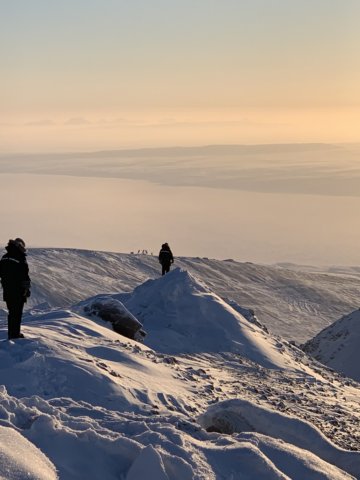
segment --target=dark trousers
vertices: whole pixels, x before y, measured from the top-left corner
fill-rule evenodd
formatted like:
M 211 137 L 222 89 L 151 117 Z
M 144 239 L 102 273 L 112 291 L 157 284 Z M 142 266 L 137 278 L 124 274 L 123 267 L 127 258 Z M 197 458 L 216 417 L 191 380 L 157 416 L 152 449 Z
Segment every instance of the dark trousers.
M 162 275 L 164 275 L 170 271 L 170 263 L 164 263 L 166 264 L 162 264 Z
M 7 298 L 6 303 L 8 310 L 8 338 L 11 339 L 15 338 L 19 338 L 20 334 L 20 329 L 23 310 L 25 301 L 23 297 L 16 297 L 12 298 Z

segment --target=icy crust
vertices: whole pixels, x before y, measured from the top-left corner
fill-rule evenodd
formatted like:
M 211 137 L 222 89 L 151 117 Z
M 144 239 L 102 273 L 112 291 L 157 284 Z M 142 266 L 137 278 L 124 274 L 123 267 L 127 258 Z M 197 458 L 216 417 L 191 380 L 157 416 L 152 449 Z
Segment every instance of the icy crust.
M 55 467 L 45 455 L 28 440 L 22 436 L 19 432 L 12 428 L 0 426 L 0 479 L 22 480 L 26 479 L 31 480 L 54 480 L 58 479 Z
M 301 455 L 308 456 L 305 463 L 312 462 L 313 454 L 307 454 L 313 452 L 326 462 L 334 464 L 352 474 L 357 478 L 360 472 L 360 452 L 353 452 L 340 449 L 333 444 L 315 427 L 308 422 L 293 417 L 241 399 L 233 399 L 210 406 L 207 411 L 198 418 L 199 423 L 208 430 L 213 430 L 229 434 L 245 432 L 257 432 L 272 437 L 272 441 L 266 439 L 265 444 L 271 444 L 275 438 L 299 448 L 292 448 L 296 456 Z M 324 478 L 336 478 L 325 466 L 322 471 L 327 472 L 331 475 Z M 288 451 L 287 456 L 293 457 Z
M 304 344 L 303 349 L 305 352 L 315 357 L 318 361 L 355 380 L 360 382 L 360 309 L 343 317 L 328 327 L 323 330 L 311 340 Z

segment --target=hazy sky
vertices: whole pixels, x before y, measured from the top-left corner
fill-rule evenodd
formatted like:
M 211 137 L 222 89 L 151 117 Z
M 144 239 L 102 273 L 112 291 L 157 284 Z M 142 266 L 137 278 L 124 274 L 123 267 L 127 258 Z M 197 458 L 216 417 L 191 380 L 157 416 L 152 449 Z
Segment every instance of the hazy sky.
M 181 145 L 211 143 L 263 143 L 315 141 L 360 141 L 360 4 L 358 0 L 62 0 L 6 0 L 0 2 L 0 59 L 2 68 L 0 79 L 0 152 L 117 148 L 133 146 Z

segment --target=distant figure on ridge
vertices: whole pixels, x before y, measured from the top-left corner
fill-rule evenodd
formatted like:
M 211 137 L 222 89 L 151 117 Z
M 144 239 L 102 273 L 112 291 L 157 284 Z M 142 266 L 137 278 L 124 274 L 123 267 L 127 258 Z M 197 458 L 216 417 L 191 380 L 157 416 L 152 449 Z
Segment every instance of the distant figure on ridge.
M 24 305 L 30 295 L 30 283 L 29 270 L 26 258 L 26 253 L 25 242 L 19 237 L 14 240 L 10 239 L 6 247 L 7 253 L 0 259 L 0 275 L 3 292 L 3 299 L 6 303 L 8 311 L 8 339 L 24 338 L 23 334 L 20 333 L 20 329 L 23 310 Z
M 161 249 L 159 253 L 159 262 L 162 266 L 162 275 L 164 275 L 170 271 L 170 267 L 171 265 L 174 261 L 173 255 L 169 246 L 168 243 L 164 243 L 161 248 Z

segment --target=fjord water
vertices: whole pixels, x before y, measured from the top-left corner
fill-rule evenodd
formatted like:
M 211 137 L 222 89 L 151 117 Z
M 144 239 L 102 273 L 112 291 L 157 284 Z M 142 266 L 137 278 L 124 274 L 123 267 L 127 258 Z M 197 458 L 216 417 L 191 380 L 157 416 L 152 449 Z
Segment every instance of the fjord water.
M 127 252 L 143 249 L 156 252 L 163 241 L 169 241 L 177 255 L 225 258 L 266 263 L 289 261 L 302 264 L 329 265 L 359 265 L 360 225 L 358 219 L 360 208 L 360 197 L 339 195 L 262 192 L 204 186 L 165 185 L 140 179 L 106 178 L 97 176 L 45 175 L 2 173 L 0 177 L 0 207 L 2 222 L 2 243 L 6 242 L 10 236 L 19 235 L 25 238 L 31 246 L 56 246 Z

